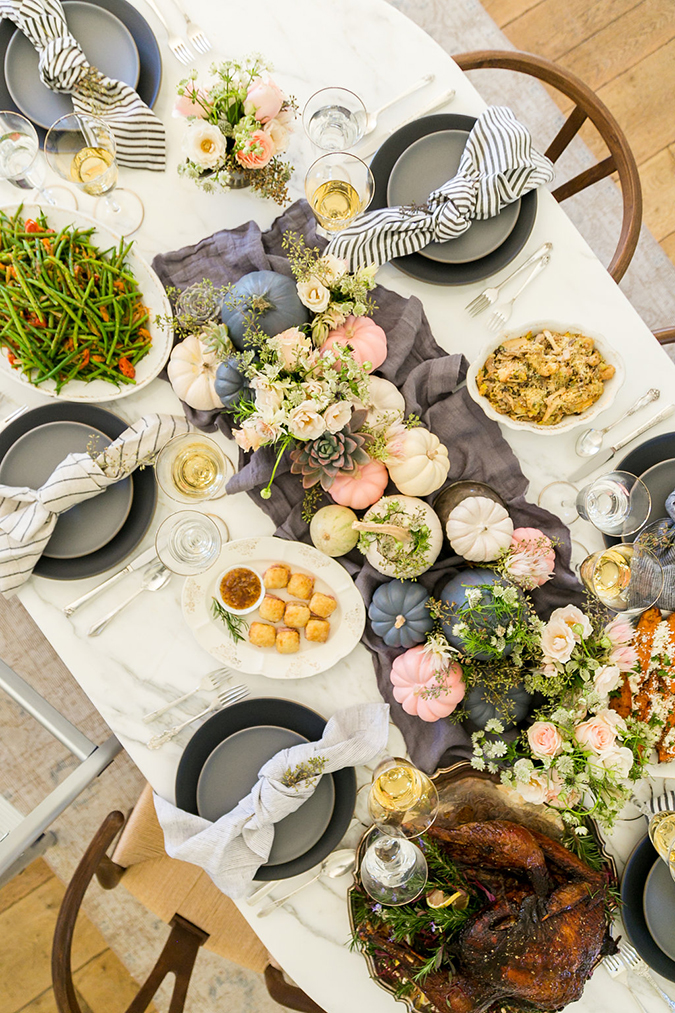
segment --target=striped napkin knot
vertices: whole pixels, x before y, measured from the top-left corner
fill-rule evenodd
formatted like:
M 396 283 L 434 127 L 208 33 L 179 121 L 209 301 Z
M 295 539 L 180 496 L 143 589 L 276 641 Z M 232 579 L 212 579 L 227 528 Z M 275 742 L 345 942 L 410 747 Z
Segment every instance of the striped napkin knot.
M 47 88 L 60 93 L 72 93 L 90 66 L 76 39 L 66 30 L 63 34 L 46 42 L 40 50 L 39 59 L 39 71 L 41 79 Z
M 413 254 L 433 242 L 444 242 L 458 237 L 468 230 L 473 220 L 487 219 L 496 215 L 506 206 L 530 191 L 552 180 L 555 173 L 551 161 L 534 147 L 529 133 L 507 107 L 489 107 L 477 120 L 469 135 L 456 175 L 431 193 L 424 207 L 391 207 L 366 213 L 332 239 L 325 252 L 346 260 L 351 271 L 384 263 L 393 258 Z
M 151 414 L 142 418 L 127 429 L 103 451 L 94 457 L 87 453 L 70 453 L 55 469 L 39 489 L 0 485 L 0 591 L 8 598 L 29 578 L 52 534 L 59 515 L 74 506 L 98 495 L 111 485 L 129 476 L 137 467 L 152 463 L 163 446 L 175 436 L 188 432 L 190 427 L 185 419 L 169 415 Z

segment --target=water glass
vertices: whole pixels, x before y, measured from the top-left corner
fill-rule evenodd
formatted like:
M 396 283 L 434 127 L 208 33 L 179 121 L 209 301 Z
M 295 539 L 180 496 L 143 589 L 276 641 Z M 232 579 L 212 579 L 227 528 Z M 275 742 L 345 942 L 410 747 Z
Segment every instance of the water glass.
M 224 495 L 227 482 L 234 473 L 234 466 L 215 441 L 199 433 L 187 433 L 173 438 L 162 448 L 155 462 L 155 472 L 159 485 L 169 497 L 179 502 L 191 504 L 219 498 Z
M 633 474 L 621 471 L 614 471 L 600 477 L 579 492 L 576 501 L 576 508 L 580 517 L 588 521 L 601 531 L 609 535 L 623 537 L 635 533 L 645 524 L 651 509 L 651 496 L 645 484 Z
M 125 236 L 134 233 L 144 221 L 144 205 L 136 193 L 117 187 L 118 173 L 116 158 L 116 143 L 112 131 L 103 119 L 85 114 L 70 114 L 57 120 L 48 131 L 45 141 L 45 152 L 49 166 L 63 178 L 73 182 L 88 194 L 102 198 L 95 205 L 94 213 L 96 218 L 111 229 Z
M 220 554 L 223 542 L 222 530 L 226 529 L 223 522 L 218 523 L 214 518 L 195 510 L 183 510 L 169 516 L 160 526 L 157 532 L 155 543 L 158 559 L 173 573 L 184 576 L 196 575 L 205 571 L 216 562 Z
M 363 857 L 360 868 L 360 876 L 363 887 L 372 899 L 385 906 L 397 906 L 411 902 L 421 895 L 425 888 L 428 878 L 428 868 L 425 856 L 419 848 L 409 840 L 392 837 L 378 830 L 374 830 L 370 843 Z
M 331 151 L 345 150 L 355 145 L 364 134 L 367 118 L 365 106 L 361 99 L 350 90 L 336 87 L 328 87 L 320 90 L 312 95 L 306 104 L 301 117 L 305 131 L 312 143 L 322 150 Z
M 581 579 L 586 588 L 600 600 L 602 604 L 614 611 L 637 615 L 656 603 L 661 595 L 664 584 L 664 570 L 656 557 L 648 548 L 636 543 L 614 545 L 591 554 L 584 560 L 579 569 Z
M 45 167 L 39 155 L 39 140 L 33 124 L 22 115 L 9 111 L 1 111 L 0 116 L 0 176 L 18 188 L 24 190 L 37 190 L 39 197 L 47 204 L 75 210 L 78 206 L 77 198 L 74 192 L 60 185 L 49 187 L 44 187 Z
M 351 154 L 342 151 L 321 156 L 308 169 L 305 179 L 305 191 L 307 199 L 318 222 L 328 233 L 335 233 L 346 227 L 361 213 L 368 208 L 374 193 L 374 180 L 369 168 L 362 160 Z

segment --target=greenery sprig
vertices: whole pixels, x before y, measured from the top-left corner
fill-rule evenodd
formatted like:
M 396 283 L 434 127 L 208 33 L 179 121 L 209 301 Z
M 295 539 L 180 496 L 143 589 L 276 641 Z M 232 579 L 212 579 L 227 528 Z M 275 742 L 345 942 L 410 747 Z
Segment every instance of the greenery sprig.
M 216 598 L 212 598 L 211 610 L 213 617 L 221 620 L 225 625 L 232 640 L 236 642 L 245 640 L 244 631 L 248 629 L 248 622 L 241 616 L 236 615 L 226 610 Z

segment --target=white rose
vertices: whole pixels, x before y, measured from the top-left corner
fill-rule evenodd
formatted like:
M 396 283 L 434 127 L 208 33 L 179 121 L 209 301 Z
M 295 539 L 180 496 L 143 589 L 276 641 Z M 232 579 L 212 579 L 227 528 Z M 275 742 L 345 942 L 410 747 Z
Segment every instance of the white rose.
M 568 625 L 572 632 L 577 642 L 583 637 L 584 639 L 589 637 L 592 633 L 592 624 L 588 617 L 577 607 L 572 605 L 569 605 L 562 608 L 555 609 L 551 614 L 549 622 L 557 621 L 561 621 Z M 571 628 L 576 625 L 581 626 L 582 630 L 581 635 Z
M 302 354 L 311 352 L 312 347 L 311 342 L 299 328 L 292 327 L 274 336 L 271 340 L 273 346 L 278 354 L 284 369 L 292 371 L 298 367 Z
M 280 408 L 283 400 L 283 393 L 278 384 L 274 384 L 264 377 L 259 376 L 254 378 L 251 383 L 256 392 L 255 398 L 256 406 L 260 408 L 264 407 L 273 409 L 275 411 Z
M 603 778 L 606 773 L 610 773 L 620 779 L 627 778 L 634 763 L 634 757 L 630 748 L 624 746 L 610 749 L 599 756 L 591 756 L 588 760 L 588 765 L 593 775 L 599 779 Z
M 297 283 L 297 290 L 300 301 L 309 309 L 315 313 L 321 313 L 327 308 L 330 301 L 330 290 L 317 279 L 313 277 L 306 281 Z
M 569 661 L 576 644 L 575 634 L 568 624 L 562 619 L 557 619 L 552 617 L 543 629 L 541 636 L 541 644 L 546 663 L 557 662 L 563 664 Z
M 309 400 L 303 402 L 290 412 L 288 422 L 288 428 L 291 435 L 298 439 L 310 441 L 316 439 L 325 432 L 326 427 L 323 417 L 317 412 L 314 401 Z
M 617 688 L 621 680 L 622 676 L 620 669 L 615 665 L 602 665 L 595 672 L 593 680 L 596 691 L 603 696 L 607 695 Z
M 348 265 L 345 259 L 339 258 L 332 254 L 325 254 L 319 261 L 322 268 L 322 273 L 324 280 L 328 285 L 332 285 L 346 274 Z
M 327 429 L 330 433 L 334 434 L 340 431 L 349 422 L 352 412 L 352 407 L 350 402 L 343 401 L 337 402 L 330 406 L 324 411 L 323 416 Z
M 269 121 L 263 128 L 265 133 L 268 133 L 275 147 L 275 154 L 280 154 L 286 151 L 290 140 L 290 132 L 285 125 L 284 125 L 276 118 Z
M 545 774 L 533 770 L 527 782 L 518 782 L 515 787 L 518 792 L 525 801 L 534 804 L 541 804 L 546 801 L 549 791 L 548 779 Z
M 603 720 L 614 729 L 616 733 L 623 733 L 627 732 L 627 726 L 625 721 L 618 712 L 610 708 L 605 708 L 597 713 L 597 717 Z
M 212 169 L 217 167 L 222 161 L 226 153 L 226 141 L 218 127 L 212 124 L 197 120 L 190 124 L 187 129 L 182 144 L 182 150 L 188 159 L 204 169 Z

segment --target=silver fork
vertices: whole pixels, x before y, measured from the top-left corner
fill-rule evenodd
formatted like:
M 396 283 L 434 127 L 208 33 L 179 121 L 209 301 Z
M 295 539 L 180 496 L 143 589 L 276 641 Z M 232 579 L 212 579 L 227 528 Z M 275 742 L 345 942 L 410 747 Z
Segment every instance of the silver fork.
M 199 53 L 203 54 L 211 50 L 211 44 L 201 27 L 196 24 L 192 21 L 187 13 L 176 0 L 173 0 L 174 5 L 185 19 L 187 28 L 187 36 L 188 40 Z
M 626 967 L 621 957 L 617 954 L 608 954 L 603 959 L 602 964 L 613 979 L 618 977 L 621 974 L 626 971 Z M 644 1013 L 648 1013 L 645 1007 L 631 987 L 629 981 L 622 982 L 626 987 L 638 1006 Z
M 158 749 L 172 739 L 186 727 L 216 710 L 226 707 L 242 700 L 250 695 L 249 689 L 243 685 L 238 685 L 229 689 L 222 687 L 218 692 L 216 699 L 205 709 L 187 720 L 168 729 L 150 738 L 147 744 L 149 749 Z
M 142 719 L 144 723 L 150 723 L 163 714 L 182 703 L 198 692 L 217 692 L 221 686 L 221 682 L 219 676 L 224 675 L 227 677 L 231 676 L 231 671 L 226 667 L 222 667 L 207 674 L 202 678 L 197 686 L 187 693 L 173 700 L 152 712 L 145 715 Z
M 622 940 L 620 950 L 620 954 L 626 966 L 632 971 L 647 980 L 654 990 L 666 1003 L 671 1010 L 675 1011 L 675 1001 L 668 996 L 661 988 L 653 978 L 646 963 L 639 955 L 633 946 L 626 940 Z
M 501 282 L 496 286 L 487 288 L 476 297 L 465 307 L 468 313 L 472 316 L 476 316 L 486 309 L 496 301 L 501 290 L 520 273 L 552 250 L 552 243 L 548 242 L 542 245 L 534 254 L 525 261 Z
M 488 320 L 488 326 L 492 331 L 497 332 L 502 329 L 510 317 L 512 313 L 515 300 L 521 295 L 524 290 L 547 265 L 550 261 L 550 254 L 545 254 L 534 266 L 530 273 L 511 299 L 497 306 L 492 312 Z
M 152 0 L 146 0 L 147 5 L 151 8 L 166 31 L 168 39 L 168 45 L 176 59 L 186 66 L 192 62 L 192 55 L 189 50 L 185 41 L 178 36 L 173 34 L 158 5 Z

